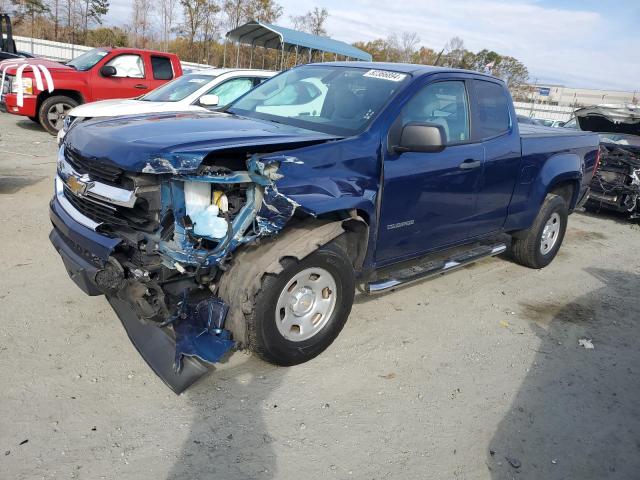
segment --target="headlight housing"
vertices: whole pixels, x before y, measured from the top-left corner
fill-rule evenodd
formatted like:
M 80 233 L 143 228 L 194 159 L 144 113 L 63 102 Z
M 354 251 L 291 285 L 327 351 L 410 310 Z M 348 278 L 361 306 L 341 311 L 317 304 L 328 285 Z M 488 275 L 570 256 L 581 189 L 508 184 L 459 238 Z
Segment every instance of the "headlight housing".
M 72 115 L 67 115 L 64 120 L 63 123 L 63 129 L 66 131 L 68 131 L 77 118 L 78 117 L 70 116 Z
M 26 78 L 22 77 L 22 90 L 23 94 L 29 94 L 29 95 L 33 93 L 33 80 L 30 78 Z M 12 82 L 11 89 L 12 93 L 19 93 L 19 89 L 20 83 L 15 77 Z

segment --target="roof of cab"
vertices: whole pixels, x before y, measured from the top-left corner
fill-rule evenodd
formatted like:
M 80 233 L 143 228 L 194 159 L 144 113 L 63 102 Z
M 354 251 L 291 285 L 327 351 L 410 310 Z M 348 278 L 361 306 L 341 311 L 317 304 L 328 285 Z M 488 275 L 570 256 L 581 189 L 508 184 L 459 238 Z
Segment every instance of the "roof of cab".
M 342 61 L 340 62 L 330 62 L 314 63 L 309 65 L 331 65 L 343 67 L 353 67 L 385 70 L 416 75 L 422 75 L 447 72 L 463 73 L 472 74 L 502 81 L 494 76 L 475 71 L 469 70 L 451 68 L 417 64 L 401 63 L 379 62 L 351 61 Z

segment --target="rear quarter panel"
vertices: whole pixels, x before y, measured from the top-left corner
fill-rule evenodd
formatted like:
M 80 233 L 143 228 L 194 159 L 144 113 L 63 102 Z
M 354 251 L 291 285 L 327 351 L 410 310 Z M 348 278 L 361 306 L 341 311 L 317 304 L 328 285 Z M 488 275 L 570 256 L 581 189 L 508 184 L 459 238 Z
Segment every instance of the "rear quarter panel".
M 546 195 L 556 186 L 562 183 L 569 182 L 575 186 L 569 210 L 574 209 L 578 200 L 586 190 L 591 179 L 597 156 L 599 142 L 597 135 L 580 132 L 566 132 L 553 129 L 540 128 L 534 133 L 528 132 L 521 135 L 522 161 L 518 179 L 514 191 L 505 227 L 506 231 L 526 229 L 532 224 Z

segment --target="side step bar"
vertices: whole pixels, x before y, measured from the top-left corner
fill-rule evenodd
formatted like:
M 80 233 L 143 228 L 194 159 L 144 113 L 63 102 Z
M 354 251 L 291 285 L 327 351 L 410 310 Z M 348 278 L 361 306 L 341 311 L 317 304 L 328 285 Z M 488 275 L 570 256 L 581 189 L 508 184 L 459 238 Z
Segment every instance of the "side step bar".
M 486 246 L 481 246 L 465 251 L 445 260 L 431 261 L 426 261 L 401 269 L 394 271 L 386 278 L 379 279 L 366 284 L 364 289 L 366 294 L 375 294 L 380 293 L 421 280 L 436 276 L 445 274 L 475 262 L 481 259 L 498 255 L 506 251 L 507 245 L 503 243 L 499 244 Z

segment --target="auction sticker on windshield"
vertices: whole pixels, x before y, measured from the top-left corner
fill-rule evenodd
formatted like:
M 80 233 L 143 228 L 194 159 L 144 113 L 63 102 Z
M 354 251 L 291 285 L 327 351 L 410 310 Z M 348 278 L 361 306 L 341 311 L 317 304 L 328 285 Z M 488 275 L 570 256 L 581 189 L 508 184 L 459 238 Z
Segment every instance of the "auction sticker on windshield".
M 382 79 L 390 81 L 399 82 L 405 79 L 407 75 L 401 73 L 389 71 L 371 69 L 362 76 L 366 77 Z

